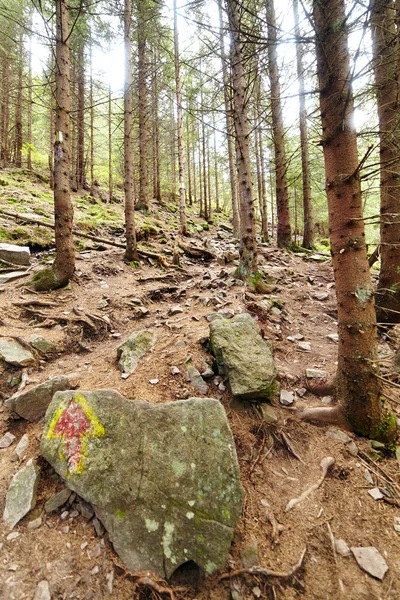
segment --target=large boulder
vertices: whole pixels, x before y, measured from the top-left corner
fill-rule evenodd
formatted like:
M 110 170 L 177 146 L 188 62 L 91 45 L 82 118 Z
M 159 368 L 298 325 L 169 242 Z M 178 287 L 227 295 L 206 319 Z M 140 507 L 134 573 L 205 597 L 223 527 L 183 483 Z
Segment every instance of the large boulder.
M 148 352 L 151 351 L 155 343 L 156 339 L 154 332 L 149 329 L 144 329 L 132 333 L 127 340 L 122 343 L 117 349 L 117 357 L 119 360 L 118 365 L 119 369 L 122 373 L 129 374 L 135 371 L 140 359 Z
M 243 497 L 234 442 L 224 409 L 218 401 L 210 398 L 197 398 L 164 404 L 151 404 L 144 402 L 129 402 L 113 389 L 89 392 L 56 392 L 46 414 L 46 425 L 41 444 L 42 453 L 71 489 L 93 505 L 96 514 L 107 530 L 116 551 L 130 570 L 150 569 L 167 578 L 184 562 L 193 561 L 207 573 L 220 569 L 226 560 L 235 527 L 241 514 Z
M 37 421 L 45 415 L 47 408 L 56 392 L 70 389 L 74 387 L 67 376 L 56 376 L 48 380 L 6 400 L 5 403 L 8 409 L 16 413 L 21 417 L 29 421 Z
M 11 263 L 15 265 L 21 265 L 28 266 L 30 263 L 30 251 L 29 247 L 14 245 L 12 244 L 0 243 L 0 259 L 7 262 Z
M 274 362 L 271 344 L 262 338 L 258 327 L 253 318 L 248 313 L 242 313 L 229 320 L 222 317 L 214 319 L 209 323 L 211 348 L 216 358 L 220 374 L 227 378 L 233 396 L 247 400 L 267 399 L 273 396 L 278 389 L 277 370 Z

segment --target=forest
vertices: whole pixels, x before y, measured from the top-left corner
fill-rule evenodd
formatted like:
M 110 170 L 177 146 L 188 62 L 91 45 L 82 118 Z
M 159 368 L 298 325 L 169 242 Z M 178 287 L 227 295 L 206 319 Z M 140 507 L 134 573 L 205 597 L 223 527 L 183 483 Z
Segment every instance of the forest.
M 173 0 L 0 0 L 0 557 L 0 600 L 98 599 L 207 600 L 363 598 L 396 600 L 400 595 L 400 443 L 397 436 L 400 423 L 400 0 L 195 0 L 184 3 Z

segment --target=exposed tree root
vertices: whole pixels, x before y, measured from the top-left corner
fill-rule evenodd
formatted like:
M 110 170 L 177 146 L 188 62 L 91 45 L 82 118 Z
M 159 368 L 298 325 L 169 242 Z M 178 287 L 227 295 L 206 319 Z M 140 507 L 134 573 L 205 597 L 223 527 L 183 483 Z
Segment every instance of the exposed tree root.
M 343 413 L 343 408 L 339 404 L 333 407 L 307 407 L 296 412 L 296 415 L 302 420 L 324 425 L 335 425 L 343 428 L 349 431 L 353 429 L 350 423 Z
M 314 484 L 304 491 L 298 498 L 294 498 L 289 501 L 285 508 L 285 512 L 287 512 L 308 498 L 309 495 L 320 487 L 324 480 L 327 474 L 330 467 L 335 463 L 335 459 L 332 457 L 325 457 L 321 462 L 322 474 L 319 480 Z
M 179 247 L 183 250 L 186 255 L 192 258 L 197 259 L 202 259 L 206 261 L 210 261 L 216 258 L 214 253 L 204 248 L 199 248 L 193 245 L 186 245 L 180 241 L 178 243 Z
M 284 529 L 284 526 L 279 523 L 275 517 L 274 512 L 273 514 L 272 508 L 268 501 L 262 498 L 261 502 L 262 506 L 266 509 L 266 516 L 272 527 L 272 537 L 274 542 L 277 543 L 279 538 L 279 536 Z
M 297 563 L 287 571 L 276 571 L 269 569 L 256 566 L 255 567 L 239 569 L 234 570 L 228 573 L 224 574 L 219 577 L 218 582 L 235 577 L 246 575 L 262 575 L 266 577 L 289 578 L 301 568 L 306 552 L 306 548 L 304 548 L 299 559 Z

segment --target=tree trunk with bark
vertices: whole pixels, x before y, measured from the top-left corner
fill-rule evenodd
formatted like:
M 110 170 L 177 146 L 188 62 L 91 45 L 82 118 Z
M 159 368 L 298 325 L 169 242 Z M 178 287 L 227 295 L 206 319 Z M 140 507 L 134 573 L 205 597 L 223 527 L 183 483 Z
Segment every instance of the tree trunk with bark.
M 9 161 L 9 120 L 10 116 L 9 93 L 9 88 L 10 84 L 9 77 L 9 58 L 7 50 L 3 50 L 2 63 L 2 87 L 1 110 L 1 161 L 3 166 L 6 166 Z
M 373 291 L 366 250 L 356 135 L 353 124 L 353 101 L 350 78 L 351 73 L 347 40 L 346 20 L 344 0 L 313 0 L 313 7 L 316 35 L 317 65 L 319 82 L 327 197 L 328 201 L 330 236 L 338 309 L 338 329 L 339 333 L 338 364 L 335 383 L 337 395 L 346 418 L 357 433 L 373 438 L 392 439 L 396 429 L 396 422 L 392 414 L 385 411 L 382 400 L 377 360 L 377 332 Z
M 134 213 L 135 209 L 134 196 L 133 150 L 132 145 L 133 109 L 132 86 L 132 59 L 131 36 L 132 12 L 132 0 L 125 0 L 124 7 L 124 42 L 125 64 L 124 99 L 124 181 L 125 203 L 125 218 L 126 240 L 125 261 L 138 261 Z
M 222 0 L 218 0 L 220 33 L 220 52 L 222 65 L 224 100 L 225 108 L 226 130 L 230 181 L 232 204 L 232 214 L 233 236 L 238 239 L 240 235 L 240 221 L 238 195 L 238 184 L 235 160 L 234 131 L 234 127 L 232 118 L 231 101 L 231 92 L 230 79 L 224 43 L 224 32 L 222 6 Z
M 380 147 L 380 195 L 381 215 L 380 232 L 381 266 L 375 301 L 378 322 L 387 323 L 400 323 L 400 119 L 399 80 L 400 58 L 400 35 L 398 19 L 400 15 L 396 14 L 394 0 L 371 0 L 371 22 L 373 55 L 379 123 Z
M 56 133 L 54 147 L 54 200 L 56 255 L 52 268 L 37 272 L 32 279 L 35 289 L 39 291 L 58 288 L 66 285 L 72 277 L 75 266 L 75 250 L 72 233 L 73 223 L 73 208 L 70 196 L 70 185 L 69 181 L 70 165 L 70 64 L 68 0 L 56 0 L 56 56 L 55 65 L 56 87 L 56 118 L 55 125 Z
M 108 95 L 108 187 L 109 191 L 108 195 L 110 204 L 113 200 L 113 151 L 112 128 L 112 119 L 113 115 L 112 110 L 112 99 L 111 84 L 109 84 Z
M 177 129 L 178 151 L 179 192 L 180 220 L 181 231 L 182 235 L 187 235 L 186 203 L 185 176 L 184 154 L 183 135 L 183 119 L 182 96 L 182 86 L 180 72 L 179 47 L 177 13 L 176 0 L 173 1 L 174 21 L 174 54 L 175 76 L 177 111 Z
M 136 209 L 147 211 L 149 200 L 149 176 L 148 157 L 149 153 L 148 148 L 149 141 L 148 128 L 148 110 L 147 69 L 147 13 L 145 5 L 146 0 L 137 0 L 137 15 L 138 21 L 137 28 L 138 50 L 138 101 L 139 105 L 138 109 L 139 125 L 139 195 Z
M 240 247 L 239 251 L 240 261 L 237 271 L 237 276 L 245 280 L 257 274 L 257 250 L 255 234 L 255 219 L 253 197 L 253 189 L 249 145 L 249 126 L 247 113 L 246 92 L 246 79 L 243 54 L 243 47 L 240 34 L 240 24 L 238 0 L 226 0 L 226 4 L 232 41 L 231 58 L 233 78 L 232 79 L 234 108 L 234 119 L 237 149 L 238 178 L 239 183 L 240 217 Z
M 92 38 L 90 41 L 90 193 L 93 197 L 94 193 L 94 133 L 94 94 L 93 69 L 93 65 Z
M 159 203 L 161 202 L 160 166 L 160 149 L 159 126 L 159 121 L 158 84 L 158 78 L 157 63 L 158 65 L 156 50 L 154 50 L 153 73 L 152 86 L 153 96 L 152 100 L 153 104 L 153 195 L 155 200 Z
M 76 184 L 78 190 L 84 188 L 86 184 L 85 167 L 85 65 L 84 44 L 83 40 L 80 40 L 77 53 L 77 80 L 77 90 L 78 94 L 77 101 L 78 105 L 77 120 L 77 131 L 78 135 L 77 146 L 77 171 Z
M 295 34 L 297 39 L 296 48 L 296 58 L 297 74 L 299 90 L 299 120 L 302 172 L 303 210 L 303 217 L 304 223 L 302 247 L 311 249 L 314 244 L 313 216 L 311 192 L 311 177 L 309 160 L 308 141 L 307 113 L 305 99 L 304 69 L 303 66 L 303 49 L 300 40 L 300 28 L 299 21 L 298 0 L 293 0 L 293 6 L 295 26 Z
M 29 39 L 29 43 L 28 74 L 28 93 L 27 116 L 27 140 L 28 144 L 27 157 L 27 168 L 32 171 L 32 104 L 33 106 L 32 97 L 32 40 L 31 35 Z M 52 168 L 50 177 L 53 178 L 53 170 Z M 52 145 L 53 147 L 54 138 L 52 138 Z M 52 92 L 51 95 L 52 98 Z
M 287 166 L 285 148 L 283 118 L 282 113 L 277 48 L 277 31 L 274 6 L 273 0 L 265 0 L 268 37 L 268 72 L 270 80 L 272 123 L 275 159 L 276 185 L 277 217 L 277 241 L 278 247 L 284 248 L 290 247 L 291 241 L 291 232 L 287 178 Z
M 18 77 L 17 96 L 17 100 L 15 116 L 15 130 L 16 142 L 15 165 L 20 168 L 22 167 L 22 149 L 23 141 L 22 118 L 23 89 L 23 58 L 24 57 L 20 56 L 18 62 Z M 23 44 L 22 33 L 20 37 L 21 50 L 22 52 L 22 42 Z

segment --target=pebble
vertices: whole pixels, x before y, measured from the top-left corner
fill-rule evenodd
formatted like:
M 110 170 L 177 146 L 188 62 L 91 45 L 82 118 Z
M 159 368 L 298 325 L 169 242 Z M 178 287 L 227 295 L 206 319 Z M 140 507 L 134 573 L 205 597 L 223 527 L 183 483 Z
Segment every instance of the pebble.
M 12 444 L 16 437 L 12 433 L 8 432 L 6 432 L 2 437 L 0 440 L 0 449 L 3 449 L 8 447 Z
M 226 387 L 223 382 L 221 382 L 218 387 L 218 389 L 222 392 L 226 391 Z
M 172 316 L 178 314 L 183 313 L 184 311 L 181 306 L 177 305 L 178 306 L 171 307 L 168 312 L 168 314 Z
M 310 369 L 306 369 L 306 376 L 308 379 L 317 378 L 323 378 L 327 377 L 328 373 L 324 370 L 318 369 L 308 368 Z
M 325 396 L 321 398 L 321 402 L 325 404 L 331 404 L 332 402 L 332 397 L 330 396 Z
M 400 517 L 394 517 L 394 530 L 399 533 L 400 533 Z
M 98 565 L 97 565 L 92 568 L 91 573 L 93 575 L 95 575 L 99 573 L 99 569 Z
M 369 484 L 374 485 L 374 481 L 370 472 L 366 467 L 363 474 L 364 476 L 364 477 Z
M 339 337 L 337 333 L 332 333 L 334 334 L 328 334 L 327 337 L 329 339 L 333 342 L 336 343 L 338 343 Z
M 350 555 L 350 549 L 345 540 L 341 539 L 336 539 L 334 540 L 335 548 L 336 552 L 340 555 L 342 556 L 346 556 Z
M 65 520 L 68 516 L 69 515 L 69 511 L 65 510 L 67 511 L 63 511 L 61 515 L 61 520 Z
M 79 511 L 75 509 L 70 513 L 70 518 L 75 518 L 79 516 Z
M 378 550 L 374 547 L 351 547 L 351 551 L 361 569 L 365 571 L 373 577 L 382 580 L 384 576 L 389 568 L 385 560 Z
M 352 441 L 347 444 L 347 448 L 352 456 L 356 457 L 358 455 L 359 451 L 359 450 L 357 446 L 354 441 Z
M 27 526 L 28 530 L 32 531 L 35 530 L 36 530 L 41 527 L 42 523 L 42 519 L 41 516 L 37 517 L 37 518 L 30 521 Z
M 300 388 L 296 389 L 296 392 L 299 397 L 303 397 L 306 393 L 307 392 L 306 388 Z
M 201 374 L 201 375 L 203 378 L 204 379 L 210 379 L 214 377 L 214 372 L 211 367 L 207 367 Z
M 39 582 L 38 586 L 37 586 L 33 600 L 51 600 L 51 596 L 48 583 L 46 580 L 42 580 L 44 581 Z
M 329 298 L 329 294 L 325 292 L 326 293 L 317 293 L 313 295 L 313 298 L 319 301 L 324 301 L 328 299 Z
M 19 537 L 20 535 L 20 533 L 18 532 L 11 532 L 11 533 L 7 535 L 6 540 L 8 541 L 12 541 Z
M 384 496 L 380 490 L 379 488 L 374 488 L 370 490 L 368 490 L 369 495 L 375 500 L 379 500 L 383 498 Z
M 113 586 L 114 572 L 112 571 L 106 574 L 107 588 L 108 593 L 111 595 L 113 594 Z
M 172 375 L 176 375 L 180 374 L 180 371 L 178 367 L 176 366 L 172 366 L 170 371 Z
M 67 525 L 65 526 L 64 526 L 59 530 L 64 534 L 68 534 L 70 529 L 71 528 Z
M 88 545 L 88 542 L 83 542 L 85 543 L 82 543 L 80 547 L 82 549 L 80 550 L 84 550 Z
M 304 340 L 304 335 L 300 334 L 294 334 L 296 335 L 289 336 L 288 335 L 287 340 L 292 342 Z
M 333 428 L 329 428 L 327 432 L 326 431 L 326 436 L 337 441 L 340 441 L 344 443 L 348 443 L 352 441 L 351 437 L 343 431 L 339 429 Z
M 281 390 L 280 395 L 280 403 L 285 406 L 288 406 L 294 403 L 294 393 L 286 390 Z
M 311 346 L 309 342 L 300 342 L 295 346 L 300 350 L 308 352 L 311 352 Z
M 55 511 L 62 506 L 67 502 L 72 492 L 67 488 L 65 488 L 59 492 L 52 497 L 45 503 L 44 508 L 46 513 L 50 513 Z

